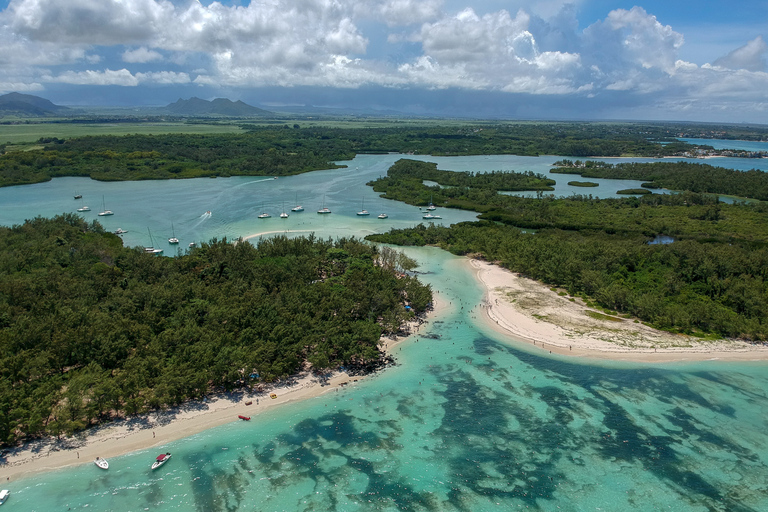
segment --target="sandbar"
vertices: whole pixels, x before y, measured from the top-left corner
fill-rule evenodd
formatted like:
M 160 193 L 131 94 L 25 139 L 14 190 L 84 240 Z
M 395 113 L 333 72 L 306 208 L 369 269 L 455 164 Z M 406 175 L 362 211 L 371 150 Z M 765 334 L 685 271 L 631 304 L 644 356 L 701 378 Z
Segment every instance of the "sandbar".
M 585 304 L 580 298 L 568 296 L 564 290 L 553 290 L 543 284 L 483 260 L 467 258 L 467 265 L 471 266 L 478 280 L 486 287 L 484 302 L 476 307 L 481 325 L 500 334 L 513 343 L 526 343 L 548 352 L 580 357 L 645 362 L 671 362 L 717 360 L 746 361 L 768 361 L 768 346 L 739 340 L 707 340 L 681 334 L 674 334 L 649 327 L 636 319 L 606 314 Z

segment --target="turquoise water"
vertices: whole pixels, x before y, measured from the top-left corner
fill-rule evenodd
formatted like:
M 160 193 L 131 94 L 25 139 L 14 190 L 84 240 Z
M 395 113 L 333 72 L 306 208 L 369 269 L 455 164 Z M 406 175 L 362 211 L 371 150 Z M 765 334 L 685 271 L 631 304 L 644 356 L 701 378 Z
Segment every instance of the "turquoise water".
M 110 459 L 110 471 L 102 472 L 90 463 L 9 483 L 12 495 L 3 510 L 192 511 L 383 511 L 600 510 L 751 511 L 768 510 L 768 425 L 763 411 L 768 409 L 768 375 L 765 364 L 710 362 L 656 366 L 574 360 L 506 342 L 480 324 L 473 309 L 482 299 L 482 291 L 464 261 L 432 247 L 408 250 L 421 263 L 422 278 L 432 284 L 449 307 L 394 350 L 399 365 L 341 390 L 261 414 L 248 422 L 234 422 L 161 447 Z M 251 178 L 106 184 L 74 179 L 0 191 L 0 224 L 15 224 L 27 217 L 74 210 L 73 191 L 82 192 L 94 209 L 103 195 L 116 216 L 102 220 L 127 229 L 126 243 L 146 244 L 146 230 L 163 237 L 170 235 L 170 221 L 182 243 L 223 235 L 233 237 L 271 230 L 310 229 L 322 236 L 353 235 L 420 222 L 419 209 L 379 199 L 363 183 L 384 171 L 397 155 L 357 157 L 349 168 L 265 181 Z M 283 200 L 292 207 L 296 193 L 307 210 L 286 220 L 277 219 Z M 148 469 L 156 454 L 170 450 L 174 459 L 154 473 Z M 471 219 L 471 213 L 439 210 L 446 222 Z M 363 199 L 373 218 L 359 219 L 355 214 Z M 272 210 L 272 219 L 257 220 L 262 201 Z M 333 215 L 316 215 L 323 196 Z M 391 215 L 383 222 L 374 217 L 380 210 Z
M 768 152 L 768 142 L 737 140 L 709 139 L 690 138 L 683 138 L 679 140 L 692 144 L 703 145 L 707 145 L 711 146 L 715 149 L 732 149 L 759 152 L 757 151 Z

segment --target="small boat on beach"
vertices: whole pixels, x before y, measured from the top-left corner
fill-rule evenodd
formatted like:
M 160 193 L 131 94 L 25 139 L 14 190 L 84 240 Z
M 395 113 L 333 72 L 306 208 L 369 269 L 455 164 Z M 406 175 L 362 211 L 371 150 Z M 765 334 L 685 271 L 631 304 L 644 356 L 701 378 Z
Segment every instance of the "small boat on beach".
M 270 396 L 271 399 L 276 399 L 277 397 L 278 396 L 274 393 L 271 393 Z
M 160 467 L 164 464 L 171 458 L 171 454 L 170 453 L 166 453 L 158 456 L 153 464 L 152 463 L 151 469 L 154 470 Z
M 1 505 L 6 501 L 10 494 L 10 491 L 8 490 L 4 490 L 0 491 L 0 505 Z
M 101 469 L 106 470 L 109 468 L 108 460 L 98 457 L 94 460 L 94 464 Z
M 249 421 L 250 419 L 250 417 L 241 415 L 238 415 L 238 417 L 240 420 Z

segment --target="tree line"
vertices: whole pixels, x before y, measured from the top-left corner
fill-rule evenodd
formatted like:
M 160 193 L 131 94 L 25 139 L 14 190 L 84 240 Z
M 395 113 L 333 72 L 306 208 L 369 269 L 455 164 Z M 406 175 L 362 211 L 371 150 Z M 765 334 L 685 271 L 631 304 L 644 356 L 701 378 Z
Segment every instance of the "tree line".
M 25 151 L 11 151 L 0 155 L 0 186 L 36 183 L 62 176 L 83 176 L 102 181 L 162 179 L 252 175 L 280 176 L 340 167 L 335 162 L 354 158 L 356 154 L 393 152 L 428 155 L 469 155 L 492 154 L 587 156 L 656 156 L 671 155 L 692 146 L 666 138 L 658 128 L 653 130 L 659 139 L 650 140 L 647 129 L 629 125 L 609 125 L 582 123 L 523 123 L 512 125 L 478 125 L 395 127 L 391 128 L 338 128 L 318 127 L 290 128 L 244 124 L 247 134 L 165 134 L 159 135 L 91 136 L 67 139 L 43 137 L 38 141 L 44 148 Z

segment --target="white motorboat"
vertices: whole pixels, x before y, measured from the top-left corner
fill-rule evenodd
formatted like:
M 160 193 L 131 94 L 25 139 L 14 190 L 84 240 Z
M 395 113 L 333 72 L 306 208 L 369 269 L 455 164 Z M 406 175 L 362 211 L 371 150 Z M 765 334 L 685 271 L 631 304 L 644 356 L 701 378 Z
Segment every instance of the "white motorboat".
M 109 468 L 108 460 L 98 457 L 94 460 L 94 464 L 101 469 L 106 470 Z
M 430 213 L 424 214 L 422 218 L 426 220 L 430 220 L 441 219 L 442 217 L 438 215 L 434 215 Z
M 171 458 L 171 454 L 170 453 L 166 453 L 158 456 L 153 464 L 152 463 L 151 469 L 154 470 L 160 467 L 164 464 Z
M 10 491 L 8 490 L 1 490 L 0 493 L 0 505 L 1 505 L 6 501 L 10 494 Z
M 123 230 L 122 228 L 118 228 L 118 229 L 114 231 L 114 234 L 119 235 L 123 235 L 121 234 L 127 233 L 127 230 Z
M 380 219 L 384 219 L 388 218 L 388 215 L 386 213 L 382 213 L 378 215 L 379 220 Z
M 90 207 L 84 205 L 76 210 L 79 212 L 86 212 L 91 210 Z

